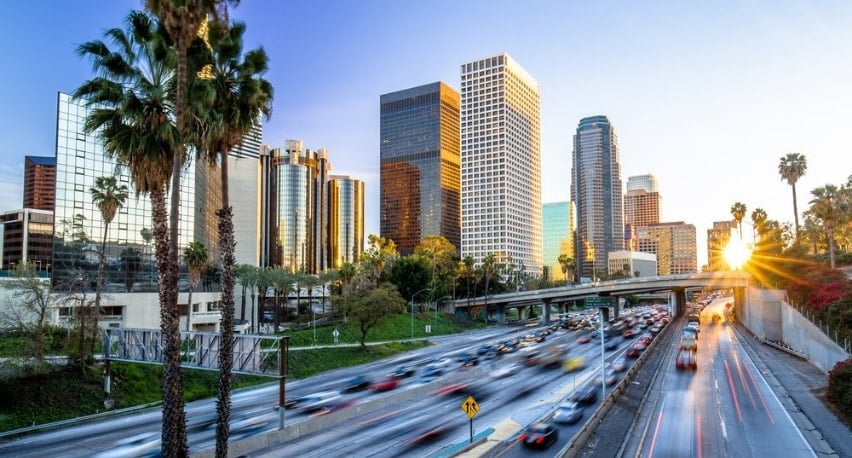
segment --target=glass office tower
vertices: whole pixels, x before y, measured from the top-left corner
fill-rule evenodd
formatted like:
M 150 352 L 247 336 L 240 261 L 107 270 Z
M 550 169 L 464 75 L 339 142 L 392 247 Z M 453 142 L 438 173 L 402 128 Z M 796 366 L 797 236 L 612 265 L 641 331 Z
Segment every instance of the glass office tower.
M 620 154 L 615 130 L 606 116 L 593 116 L 581 119 L 575 134 L 572 162 L 571 200 L 575 202 L 577 214 L 577 230 L 575 244 L 575 250 L 578 270 L 584 277 L 593 278 L 593 269 L 603 271 L 607 268 L 607 253 L 624 249 L 625 228 L 622 197 L 623 195 L 620 164 Z
M 440 234 L 456 247 L 460 247 L 460 182 L 459 93 L 444 83 L 437 82 L 380 96 L 380 175 L 380 235 L 394 241 L 401 255 L 411 254 L 424 237 Z
M 506 53 L 461 65 L 461 80 L 462 234 L 461 257 L 471 256 L 478 265 L 486 256 L 493 254 L 499 258 L 498 262 L 513 264 L 530 275 L 540 276 L 542 264 L 542 224 L 540 152 L 540 85 Z
M 128 186 L 129 194 L 124 206 L 119 209 L 107 230 L 106 252 L 107 272 L 104 290 L 117 292 L 144 291 L 157 291 L 157 275 L 153 241 L 153 226 L 151 205 L 148 196 L 135 194 L 128 169 L 106 155 L 100 140 L 95 133 L 85 133 L 84 125 L 88 110 L 84 100 L 74 100 L 69 94 L 59 93 L 58 98 L 56 146 L 56 187 L 52 270 L 54 287 L 95 289 L 100 250 L 105 228 L 99 209 L 92 203 L 90 190 L 99 176 L 116 176 L 118 183 Z M 199 215 L 203 218 L 213 213 L 209 208 L 198 208 L 198 204 L 222 202 L 207 192 L 214 193 L 219 190 L 196 180 L 199 170 L 202 177 L 210 175 L 206 164 L 192 161 L 181 176 L 181 197 L 178 247 L 184 247 L 194 240 L 199 240 L 207 246 L 212 258 L 217 251 L 216 225 L 205 222 L 196 223 Z M 187 285 L 185 269 L 178 284 L 184 289 Z M 205 280 L 207 288 L 215 287 L 219 279 Z
M 544 203 L 542 209 L 543 245 L 544 279 L 551 281 L 566 281 L 566 275 L 562 270 L 558 260 L 560 255 L 565 255 L 574 259 L 573 235 L 571 206 L 569 202 Z
M 328 251 L 331 258 L 330 267 L 339 270 L 345 263 L 356 263 L 364 249 L 364 182 L 347 176 L 331 176 L 328 187 L 329 191 L 328 201 L 329 205 L 329 247 Z

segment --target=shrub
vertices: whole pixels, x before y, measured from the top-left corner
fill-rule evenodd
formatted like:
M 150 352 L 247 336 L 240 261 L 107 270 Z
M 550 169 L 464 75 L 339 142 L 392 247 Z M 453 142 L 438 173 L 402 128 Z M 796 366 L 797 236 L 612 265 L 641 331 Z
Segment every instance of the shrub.
M 827 394 L 828 398 L 838 409 L 847 420 L 852 418 L 852 358 L 847 360 L 838 362 L 829 373 L 828 393 Z

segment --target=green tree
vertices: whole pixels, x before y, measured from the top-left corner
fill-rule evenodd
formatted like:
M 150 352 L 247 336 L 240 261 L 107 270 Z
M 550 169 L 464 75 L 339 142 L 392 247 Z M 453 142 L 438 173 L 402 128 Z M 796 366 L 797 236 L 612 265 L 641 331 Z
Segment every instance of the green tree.
M 740 202 L 736 202 L 731 207 L 730 211 L 734 219 L 738 226 L 740 239 L 742 239 L 742 227 L 741 223 L 747 211 L 745 204 Z
M 105 176 L 96 178 L 94 187 L 90 188 L 90 192 L 93 204 L 99 209 L 104 225 L 100 252 L 93 315 L 94 320 L 91 353 L 94 353 L 94 345 L 97 338 L 99 321 L 101 296 L 103 288 L 106 254 L 106 244 L 109 227 L 119 209 L 123 207 L 128 195 L 128 188 L 124 185 L 119 185 L 115 177 Z
M 431 275 L 429 287 L 432 288 L 436 297 L 447 295 L 449 291 L 448 283 L 454 278 L 456 268 L 457 254 L 456 247 L 449 242 L 445 237 L 437 235 L 427 236 L 415 247 L 414 254 L 422 257 L 428 260 L 430 264 Z
M 792 189 L 795 229 L 795 236 L 798 240 L 799 226 L 799 222 L 797 205 L 796 190 L 795 186 L 797 182 L 805 173 L 807 169 L 807 164 L 806 157 L 799 153 L 788 153 L 781 158 L 778 167 L 778 171 L 782 180 L 786 180 Z
M 368 247 L 360 256 L 360 261 L 368 267 L 375 285 L 379 285 L 383 279 L 383 276 L 386 266 L 398 258 L 398 253 L 394 241 L 371 233 L 368 237 Z
M 347 295 L 343 296 L 335 296 L 332 300 L 340 305 L 346 315 L 360 331 L 360 345 L 364 350 L 367 333 L 387 316 L 395 314 L 402 313 L 405 309 L 406 300 L 401 296 L 392 284 L 386 283 L 376 287 L 361 284 Z
M 202 242 L 195 240 L 185 247 L 183 254 L 185 264 L 186 264 L 189 276 L 189 287 L 187 309 L 187 331 L 191 331 L 192 303 L 192 296 L 193 290 L 198 284 L 201 278 L 202 273 L 209 263 L 209 255 L 207 247 Z
M 431 261 L 427 258 L 415 254 L 400 257 L 398 261 L 394 263 L 390 270 L 388 277 L 390 283 L 394 284 L 402 297 L 409 298 L 416 292 L 425 289 L 429 289 L 431 284 Z
M 104 146 L 105 153 L 128 167 L 137 194 L 148 194 L 151 200 L 154 228 L 155 250 L 158 268 L 160 311 L 164 350 L 162 453 L 165 457 L 188 455 L 182 378 L 180 368 L 180 343 L 179 314 L 177 308 L 177 230 L 179 187 L 172 185 L 171 216 L 166 208 L 166 193 L 170 179 L 179 184 L 179 170 L 183 163 L 181 138 L 174 123 L 173 98 L 175 55 L 167 40 L 160 33 L 159 25 L 143 12 L 133 11 L 128 16 L 126 30 L 110 29 L 104 34 L 114 46 L 114 50 L 102 41 L 87 42 L 78 47 L 78 55 L 91 58 L 97 76 L 81 85 L 73 94 L 75 98 L 85 98 L 91 108 L 84 125 L 86 132 L 97 132 Z
M 126 247 L 120 253 L 119 258 L 124 274 L 125 286 L 126 292 L 131 292 L 136 280 L 136 276 L 139 270 L 140 264 L 142 260 L 142 256 L 138 248 L 131 247 Z

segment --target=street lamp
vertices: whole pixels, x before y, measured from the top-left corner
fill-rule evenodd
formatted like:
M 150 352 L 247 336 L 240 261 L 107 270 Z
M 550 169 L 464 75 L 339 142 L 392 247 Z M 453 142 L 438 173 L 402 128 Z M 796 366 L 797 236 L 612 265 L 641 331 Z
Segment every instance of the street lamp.
M 435 321 L 435 331 L 433 331 L 433 333 L 437 333 L 438 310 L 439 305 L 443 300 L 448 299 L 454 299 L 451 295 L 447 295 L 440 298 L 435 301 L 435 313 L 434 317 Z
M 411 340 L 415 339 L 414 338 L 414 301 L 415 297 L 421 293 L 426 292 L 432 290 L 430 288 L 426 288 L 416 292 L 412 295 L 410 303 L 411 305 Z

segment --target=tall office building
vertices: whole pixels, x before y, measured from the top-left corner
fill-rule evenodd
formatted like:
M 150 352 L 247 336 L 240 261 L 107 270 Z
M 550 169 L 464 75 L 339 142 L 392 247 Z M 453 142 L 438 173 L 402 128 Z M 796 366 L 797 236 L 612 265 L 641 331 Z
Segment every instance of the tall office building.
M 578 270 L 582 276 L 593 278 L 593 270 L 602 271 L 607 268 L 608 252 L 624 250 L 625 232 L 623 206 L 620 155 L 616 133 L 607 116 L 594 116 L 581 119 L 574 137 L 571 177 L 571 200 L 576 204 L 577 222 L 575 249 Z
M 70 276 L 78 276 L 82 271 L 91 286 L 97 275 L 98 259 L 105 228 L 99 210 L 92 202 L 90 191 L 98 177 L 115 176 L 119 185 L 126 185 L 130 191 L 127 199 L 107 229 L 106 257 L 108 265 L 115 266 L 106 282 L 115 282 L 136 290 L 147 288 L 156 291 L 157 278 L 152 233 L 152 212 L 149 196 L 136 196 L 129 170 L 107 155 L 97 134 L 84 132 L 84 122 L 89 110 L 84 100 L 76 100 L 66 93 L 59 93 L 57 122 L 55 231 L 54 235 L 52 268 L 54 285 L 68 285 Z M 218 246 L 217 225 L 204 220 L 212 214 L 211 206 L 221 202 L 220 189 L 198 177 L 219 177 L 202 161 L 193 161 L 181 176 L 181 193 L 178 247 L 184 247 L 194 240 L 202 241 L 208 249 L 213 262 L 217 260 Z M 134 269 L 133 278 L 127 278 L 128 268 Z
M 30 262 L 38 272 L 49 272 L 52 256 L 53 226 L 53 212 L 48 210 L 42 210 L 30 208 L 25 208 L 20 210 L 10 211 L 0 214 L 0 254 L 2 258 L 0 262 L 0 269 L 13 269 L 19 262 Z
M 345 263 L 357 263 L 364 248 L 364 204 L 365 206 L 364 182 L 347 176 L 333 176 L 330 179 L 328 188 L 329 192 L 328 200 L 329 204 L 329 244 L 330 268 L 340 269 Z
M 460 102 L 458 92 L 443 82 L 430 84 L 381 95 L 380 104 L 380 235 L 394 241 L 399 252 L 404 255 L 413 253 L 415 248 L 426 236 L 442 235 L 456 247 L 460 247 L 460 157 L 459 118 Z
M 23 191 L 23 208 L 53 211 L 55 202 L 56 161 L 55 157 L 32 156 L 25 156 Z
M 723 256 L 724 250 L 737 226 L 735 221 L 730 220 L 728 221 L 721 221 L 713 222 L 713 227 L 707 230 L 708 267 L 709 271 L 724 270 L 729 266 Z
M 657 265 L 658 275 L 667 275 L 693 273 L 698 272 L 697 257 L 696 230 L 694 225 L 681 222 L 672 222 L 647 225 L 638 228 L 638 251 L 657 255 Z
M 561 254 L 574 259 L 573 232 L 573 214 L 570 202 L 543 203 L 542 212 L 542 230 L 544 271 L 543 276 L 545 280 L 554 281 L 565 281 L 566 277 L 558 260 Z
M 659 192 L 657 179 L 654 175 L 649 173 L 649 174 L 628 177 L 626 188 L 627 192 L 634 190 L 643 190 L 649 193 L 655 193 Z
M 651 174 L 629 177 L 627 183 L 627 190 L 624 197 L 625 248 L 635 252 L 638 248 L 637 236 L 639 227 L 647 225 L 660 223 L 660 208 L 661 200 L 656 177 Z
M 461 115 L 462 228 L 461 257 L 471 256 L 478 265 L 489 253 L 500 257 L 499 261 L 513 264 L 528 274 L 541 276 L 542 256 L 541 180 L 540 159 L 540 85 L 506 53 L 461 64 Z

